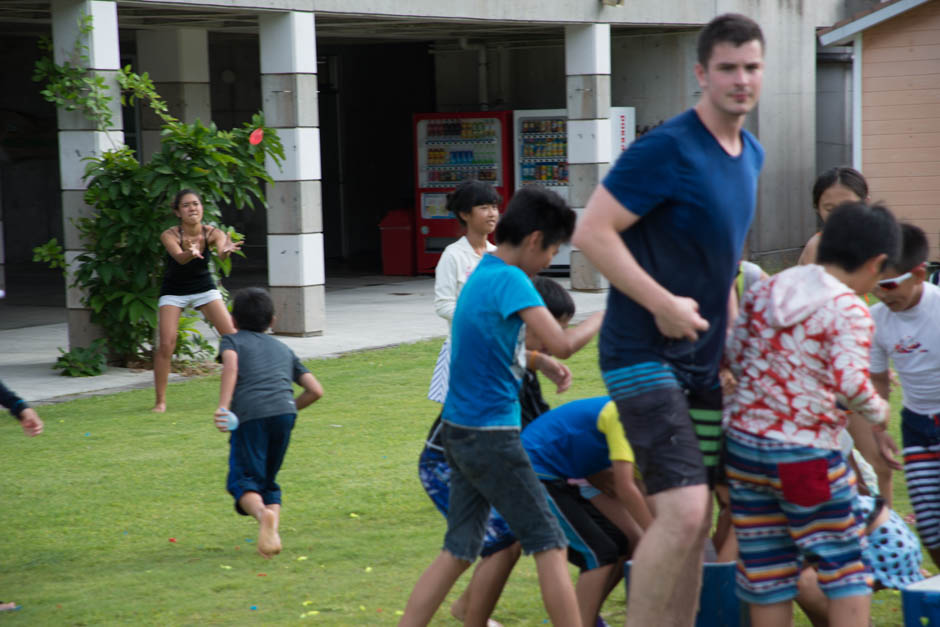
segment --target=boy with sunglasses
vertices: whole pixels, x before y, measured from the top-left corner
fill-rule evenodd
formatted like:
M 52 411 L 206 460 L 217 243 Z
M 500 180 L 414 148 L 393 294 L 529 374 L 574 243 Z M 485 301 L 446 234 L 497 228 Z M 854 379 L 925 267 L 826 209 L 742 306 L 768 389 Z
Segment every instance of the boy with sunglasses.
M 882 397 L 887 399 L 890 391 L 889 360 L 893 362 L 903 390 L 903 407 L 901 412 L 904 468 L 909 494 L 916 518 L 918 533 L 935 564 L 940 565 L 940 375 L 940 287 L 927 282 L 926 260 L 929 248 L 925 232 L 912 224 L 901 224 L 902 252 L 896 264 L 887 267 L 873 292 L 882 301 L 870 310 L 876 326 L 871 352 L 871 380 Z M 901 468 L 894 456 L 898 449 L 889 434 L 876 434 L 883 455 L 891 466 Z

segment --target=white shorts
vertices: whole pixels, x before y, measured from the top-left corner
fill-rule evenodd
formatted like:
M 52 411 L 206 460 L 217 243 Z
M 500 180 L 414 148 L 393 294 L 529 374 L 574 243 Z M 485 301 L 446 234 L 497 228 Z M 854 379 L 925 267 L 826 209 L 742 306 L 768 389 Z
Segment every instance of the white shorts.
M 172 306 L 182 309 L 191 308 L 197 309 L 215 300 L 222 300 L 222 295 L 218 289 L 213 289 L 199 293 L 183 295 L 166 295 L 160 296 L 157 307 Z

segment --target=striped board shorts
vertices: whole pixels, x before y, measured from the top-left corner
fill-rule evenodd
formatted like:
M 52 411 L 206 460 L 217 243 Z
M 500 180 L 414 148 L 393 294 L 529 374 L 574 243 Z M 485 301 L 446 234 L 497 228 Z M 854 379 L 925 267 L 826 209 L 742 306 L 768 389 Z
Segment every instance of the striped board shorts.
M 792 600 L 797 594 L 797 581 L 804 561 L 812 561 L 817 567 L 820 587 L 829 599 L 870 594 L 873 581 L 872 573 L 861 557 L 866 544 L 863 522 L 856 517 L 853 507 L 856 496 L 856 479 L 840 451 L 799 446 L 730 429 L 726 434 L 727 474 L 730 486 L 732 518 L 739 545 L 737 581 L 739 598 L 749 603 L 770 604 Z
M 929 416 L 916 413 L 904 407 L 901 412 L 902 421 L 901 425 L 904 462 L 904 471 L 910 500 L 915 514 L 917 530 L 923 545 L 929 549 L 940 547 L 940 414 Z
M 722 391 L 718 383 L 711 389 L 695 390 L 687 389 L 680 384 L 672 367 L 665 363 L 655 362 L 643 362 L 635 365 L 613 370 L 604 371 L 602 375 L 611 397 L 615 402 L 620 403 L 657 390 L 681 388 L 685 394 L 690 418 L 706 470 L 709 487 L 713 488 L 716 482 L 723 482 L 724 471 L 720 466 L 720 454 L 722 439 Z

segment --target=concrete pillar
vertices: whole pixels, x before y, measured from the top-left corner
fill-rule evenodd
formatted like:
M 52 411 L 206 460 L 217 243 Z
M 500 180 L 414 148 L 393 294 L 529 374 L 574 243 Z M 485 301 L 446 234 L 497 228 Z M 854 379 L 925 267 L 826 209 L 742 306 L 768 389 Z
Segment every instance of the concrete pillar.
M 111 103 L 112 123 L 111 128 L 99 130 L 93 122 L 77 111 L 67 112 L 58 108 L 58 138 L 65 255 L 68 266 L 72 268 L 77 257 L 84 252 L 74 221 L 91 214 L 91 209 L 84 203 L 83 196 L 86 187 L 82 177 L 86 164 L 83 157 L 96 156 L 123 144 L 123 135 L 119 93 L 116 85 L 116 75 L 119 68 L 119 45 L 116 2 L 100 0 L 53 0 L 51 4 L 54 60 L 61 65 L 64 61 L 79 62 L 73 58 L 75 41 L 81 36 L 86 43 L 89 69 L 105 78 L 113 97 Z M 90 323 L 90 310 L 83 306 L 81 291 L 67 287 L 67 316 L 70 348 L 87 346 L 91 341 L 104 335 L 102 330 Z M 93 28 L 89 33 L 82 35 L 78 27 L 82 16 L 91 16 Z M 69 275 L 67 284 L 72 283 Z
M 177 29 L 166 31 L 137 31 L 136 40 L 139 72 L 148 72 L 157 92 L 167 103 L 169 113 L 183 122 L 192 123 L 198 119 L 208 126 L 211 119 L 208 35 L 205 29 Z M 143 161 L 147 161 L 160 148 L 160 130 L 163 123 L 146 105 L 141 110 L 140 148 L 139 153 Z
M 610 24 L 565 26 L 565 61 L 567 81 L 569 188 L 569 203 L 580 216 L 591 194 L 609 168 L 611 151 L 610 98 Z M 571 286 L 574 290 L 599 291 L 609 288 L 607 280 L 593 267 L 579 250 L 573 248 L 570 259 Z
M 263 14 L 259 17 L 262 97 L 266 125 L 277 129 L 285 150 L 285 158 L 280 168 L 270 160 L 266 168 L 275 181 L 273 188 L 269 186 L 267 219 L 268 279 L 277 317 L 274 327 L 275 333 L 299 336 L 321 335 L 325 327 L 325 283 L 321 193 L 320 145 L 318 119 L 315 31 L 314 13 L 295 11 L 290 13 Z

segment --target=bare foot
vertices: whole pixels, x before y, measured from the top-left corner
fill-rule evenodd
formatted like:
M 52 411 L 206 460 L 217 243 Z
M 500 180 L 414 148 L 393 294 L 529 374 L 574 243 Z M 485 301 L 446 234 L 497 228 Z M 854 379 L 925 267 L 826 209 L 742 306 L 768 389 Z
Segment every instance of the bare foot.
M 278 525 L 278 513 L 266 508 L 262 514 L 259 526 L 258 547 L 258 551 L 263 557 L 268 558 L 281 552 L 282 547 L 281 540 L 277 531 Z
M 166 403 L 164 402 L 157 402 L 152 409 L 152 412 L 157 413 L 164 413 L 166 410 Z
M 5 603 L 0 601 L 0 612 L 6 612 L 15 611 L 21 608 L 14 602 L 9 602 Z
M 462 596 L 452 604 L 450 610 L 452 616 L 460 622 L 464 622 L 466 611 L 465 602 L 466 604 L 466 599 Z M 504 627 L 501 623 L 493 619 L 487 619 L 486 627 Z

